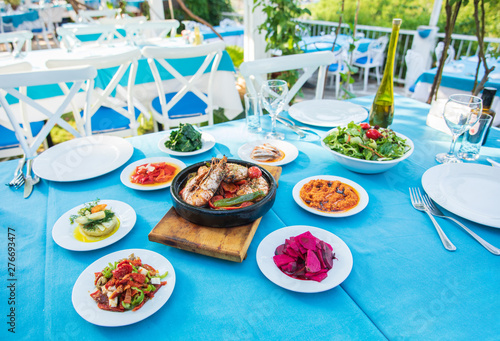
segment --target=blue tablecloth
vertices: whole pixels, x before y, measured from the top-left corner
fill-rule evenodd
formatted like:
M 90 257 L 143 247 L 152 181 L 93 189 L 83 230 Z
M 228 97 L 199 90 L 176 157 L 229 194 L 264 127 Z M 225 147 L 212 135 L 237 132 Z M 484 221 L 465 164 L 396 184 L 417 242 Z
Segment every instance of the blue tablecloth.
M 23 13 L 5 14 L 1 14 L 2 20 L 4 24 L 11 24 L 15 27 L 17 27 L 21 24 L 26 21 L 33 21 L 38 20 L 39 16 L 37 11 L 30 11 Z
M 119 177 L 124 166 L 106 175 L 86 181 L 70 183 L 40 182 L 29 199 L 22 199 L 22 191 L 15 191 L 5 186 L 0 188 L 3 235 L 1 247 L 7 257 L 7 226 L 16 230 L 16 339 L 72 339 L 85 340 L 154 338 L 174 340 L 334 339 L 391 340 L 498 340 L 500 321 L 496 313 L 500 299 L 500 258 L 489 253 L 452 222 L 438 220 L 458 249 L 454 254 L 444 249 L 428 217 L 410 206 L 408 186 L 419 186 L 422 174 L 435 165 L 434 154 L 448 150 L 450 137 L 424 125 L 429 105 L 397 96 L 394 129 L 411 138 L 417 147 L 411 157 L 384 174 L 364 175 L 350 172 L 335 162 L 331 154 L 320 146 L 319 142 L 300 142 L 293 139 L 295 134 L 280 125 L 290 142 L 296 145 L 301 153 L 295 161 L 283 167 L 275 204 L 263 218 L 249 248 L 247 258 L 241 263 L 233 263 L 180 250 L 148 241 L 147 234 L 171 207 L 169 189 L 143 192 L 130 189 L 121 184 Z M 177 283 L 171 298 L 158 312 L 138 324 L 117 328 L 99 327 L 88 323 L 77 314 L 71 303 L 72 287 L 82 271 L 95 260 L 109 253 L 128 248 L 144 248 L 160 253 L 170 260 L 176 271 Z M 299 224 L 321 227 L 337 235 L 345 241 L 353 254 L 354 264 L 351 274 L 340 286 L 322 293 L 300 294 L 280 288 L 265 278 L 256 264 L 256 248 L 265 236 L 281 227 Z M 64 212 L 96 197 L 120 200 L 132 205 L 139 217 L 132 231 L 119 242 L 100 250 L 85 252 L 70 252 L 55 244 L 51 236 L 52 226 Z M 300 208 L 292 198 L 293 185 L 306 177 L 321 174 L 337 175 L 355 181 L 367 190 L 371 200 L 365 210 L 351 217 L 333 219 L 314 215 Z M 200 155 L 181 158 L 188 165 L 217 156 L 237 157 L 238 148 L 255 136 L 247 134 L 243 120 L 202 128 L 213 135 L 217 142 L 213 149 Z M 156 144 L 164 132 L 129 139 L 136 149 L 128 164 L 145 157 L 162 156 Z M 3 320 L 0 337 L 14 336 L 7 331 L 8 296 L 7 264 L 2 274 Z M 500 246 L 500 230 L 464 221 L 468 226 L 494 245 Z M 479 163 L 485 163 L 485 154 L 499 156 L 500 131 L 492 130 Z M 0 162 L 0 183 L 10 181 L 17 161 Z M 373 97 L 354 99 L 356 103 L 369 107 Z M 323 135 L 327 129 L 317 129 Z
M 235 36 L 243 35 L 244 33 L 244 27 L 242 26 L 225 26 L 227 27 L 214 26 L 214 28 L 222 37 Z M 207 31 L 204 30 L 200 32 L 203 34 L 203 38 L 206 39 L 210 39 L 217 38 L 217 35 L 213 32 L 211 30 L 207 30 Z
M 472 91 L 474 84 L 475 75 L 477 66 L 477 61 L 465 60 L 455 61 L 449 64 L 445 65 L 440 86 L 466 91 Z M 485 86 L 495 87 L 500 90 L 500 63 L 498 62 L 493 64 L 489 63 L 487 67 L 495 66 L 495 70 L 490 75 L 489 79 Z M 425 72 L 417 79 L 416 83 L 421 82 L 432 84 L 436 74 L 437 68 L 434 68 Z M 484 74 L 484 67 L 481 65 L 478 81 L 479 82 Z M 496 94 L 500 96 L 500 92 Z

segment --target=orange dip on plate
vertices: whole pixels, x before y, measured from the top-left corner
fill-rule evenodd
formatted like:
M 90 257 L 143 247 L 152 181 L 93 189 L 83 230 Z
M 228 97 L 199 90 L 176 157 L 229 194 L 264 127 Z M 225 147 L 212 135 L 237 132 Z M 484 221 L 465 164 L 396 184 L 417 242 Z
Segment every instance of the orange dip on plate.
M 300 197 L 307 206 L 321 211 L 332 212 L 346 211 L 356 206 L 359 202 L 360 198 L 356 190 L 352 187 L 337 180 L 334 181 L 317 179 L 310 181 L 303 186 L 300 191 Z

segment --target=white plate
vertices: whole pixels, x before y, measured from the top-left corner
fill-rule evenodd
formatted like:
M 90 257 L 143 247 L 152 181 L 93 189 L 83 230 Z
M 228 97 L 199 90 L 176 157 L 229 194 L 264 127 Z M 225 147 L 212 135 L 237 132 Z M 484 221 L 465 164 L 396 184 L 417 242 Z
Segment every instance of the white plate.
M 313 176 L 302 180 L 295 185 L 293 189 L 293 197 L 295 201 L 299 206 L 308 211 L 315 214 L 323 216 L 335 218 L 351 216 L 360 212 L 366 207 L 369 201 L 369 196 L 365 189 L 355 182 L 345 178 L 335 176 L 325 175 L 320 175 L 316 176 Z M 315 209 L 306 205 L 300 197 L 300 191 L 303 186 L 310 181 L 318 179 L 332 181 L 337 180 L 341 182 L 351 186 L 358 192 L 359 196 L 359 201 L 358 205 L 351 209 L 345 212 L 326 212 Z
M 160 150 L 171 155 L 178 156 L 189 156 L 199 154 L 207 151 L 211 149 L 215 146 L 215 138 L 210 134 L 205 132 L 201 132 L 202 136 L 201 137 L 202 145 L 201 149 L 189 152 L 181 152 L 175 151 L 170 149 L 165 146 L 165 142 L 170 139 L 170 133 L 179 129 L 175 129 L 165 132 L 164 136 L 160 140 L 158 143 L 158 146 Z
M 351 271 L 353 264 L 353 259 L 350 250 L 343 240 L 330 232 L 316 227 L 299 225 L 301 226 L 291 226 L 282 228 L 271 233 L 262 240 L 258 247 L 256 256 L 258 265 L 263 274 L 271 281 L 279 286 L 292 291 L 306 293 L 313 293 L 325 291 L 333 288 L 339 285 L 347 278 Z M 275 264 L 273 260 L 276 247 L 284 243 L 289 237 L 296 236 L 309 230 L 314 236 L 330 244 L 337 259 L 333 259 L 333 268 L 327 272 L 328 276 L 324 280 L 320 282 L 305 280 L 295 279 L 283 273 Z
M 172 181 L 156 185 L 140 185 L 130 182 L 130 176 L 133 172 L 137 166 L 149 163 L 153 163 L 164 162 L 176 165 L 179 167 L 179 171 L 187 166 L 181 161 L 173 158 L 163 157 L 152 157 L 140 160 L 128 165 L 121 173 L 120 178 L 123 184 L 130 188 L 140 190 L 156 190 L 168 187 L 170 186 Z
M 500 228 L 500 216 L 498 210 L 498 196 L 500 192 L 500 168 L 477 164 L 471 164 L 462 163 L 458 164 L 444 164 L 433 167 L 427 170 L 422 177 L 422 185 L 425 191 L 435 202 L 449 211 L 459 216 L 477 223 L 493 227 Z
M 113 136 L 93 135 L 92 136 L 73 139 L 54 146 L 45 151 L 35 158 L 33 164 L 33 170 L 35 174 L 44 179 L 54 181 L 64 182 L 85 180 L 100 176 L 110 172 L 118 168 L 128 161 L 132 155 L 134 150 L 133 146 L 125 139 Z
M 109 254 L 99 259 L 87 267 L 81 274 L 74 285 L 72 293 L 72 302 L 75 309 L 81 317 L 91 323 L 96 325 L 112 327 L 129 325 L 140 321 L 150 316 L 160 309 L 167 301 L 171 295 L 175 286 L 176 278 L 174 269 L 171 263 L 163 256 L 155 252 L 142 249 L 128 249 Z M 167 281 L 166 285 L 161 287 L 152 299 L 147 301 L 142 308 L 136 311 L 116 312 L 99 309 L 96 302 L 89 295 L 96 290 L 94 285 L 95 275 L 94 273 L 103 270 L 110 262 L 114 262 L 127 257 L 133 253 L 137 257 L 141 258 L 143 264 L 148 264 L 156 269 L 162 274 L 168 271 L 168 276 L 161 281 Z
M 288 112 L 291 117 L 300 122 L 311 125 L 325 127 L 334 127 L 349 124 L 352 120 L 356 123 L 364 121 L 368 116 L 368 112 L 364 107 L 347 101 L 329 100 L 308 100 L 297 103 L 291 106 Z
M 279 166 L 287 164 L 293 161 L 297 158 L 298 154 L 298 149 L 292 144 L 284 141 L 274 140 L 256 140 L 248 143 L 240 147 L 238 151 L 238 155 L 242 160 L 258 164 L 263 165 Z M 257 146 L 262 145 L 265 143 L 270 144 L 284 152 L 285 156 L 282 160 L 274 162 L 260 162 L 251 158 L 250 156 L 253 150 Z
M 136 223 L 136 213 L 133 208 L 124 202 L 113 200 L 101 200 L 99 204 L 107 204 L 107 209 L 111 209 L 115 214 L 120 223 L 118 230 L 112 235 L 107 238 L 100 241 L 89 243 L 82 242 L 75 239 L 73 233 L 77 225 L 78 224 L 70 224 L 69 216 L 77 214 L 78 210 L 84 207 L 84 204 L 78 206 L 64 213 L 56 222 L 52 230 L 52 238 L 58 245 L 66 249 L 74 251 L 85 251 L 98 249 L 115 243 L 129 233 Z

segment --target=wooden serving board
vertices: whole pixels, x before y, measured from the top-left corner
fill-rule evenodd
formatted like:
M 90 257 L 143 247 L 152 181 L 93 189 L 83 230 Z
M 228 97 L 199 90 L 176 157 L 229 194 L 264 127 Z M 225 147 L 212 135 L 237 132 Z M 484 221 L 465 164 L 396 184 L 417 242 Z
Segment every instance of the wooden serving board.
M 237 262 L 242 262 L 246 257 L 248 248 L 251 242 L 261 220 L 261 217 L 252 223 L 246 225 L 228 228 L 215 228 L 198 225 L 188 221 L 178 215 L 174 208 L 172 207 L 148 235 L 149 240 L 184 250 L 209 256 Z M 277 183 L 281 174 L 282 168 L 274 166 L 260 166 L 271 172 Z

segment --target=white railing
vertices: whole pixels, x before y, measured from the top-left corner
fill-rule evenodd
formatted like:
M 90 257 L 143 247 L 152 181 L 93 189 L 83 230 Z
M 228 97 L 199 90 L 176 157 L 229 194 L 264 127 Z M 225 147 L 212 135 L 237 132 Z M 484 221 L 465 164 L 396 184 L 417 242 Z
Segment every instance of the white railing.
M 461 56 L 469 56 L 474 55 L 478 53 L 478 49 L 477 38 L 474 36 L 456 34 L 452 34 L 452 39 L 451 44 L 454 48 L 456 52 L 455 59 L 460 59 Z M 486 47 L 486 51 L 493 51 L 500 52 L 500 38 L 485 38 Z M 445 33 L 438 33 L 437 36 L 439 41 L 444 40 Z
M 404 83 L 406 71 L 406 68 L 404 60 L 407 50 L 411 48 L 416 31 L 410 30 L 400 30 L 398 41 L 398 47 L 396 53 L 394 65 L 394 81 L 398 83 Z M 311 36 L 329 34 L 336 31 L 339 23 L 322 21 L 306 20 L 296 20 L 307 28 Z M 361 25 L 356 26 L 357 34 L 362 33 L 365 38 L 375 39 L 385 35 L 390 36 L 392 29 L 389 28 Z M 341 25 L 340 34 L 352 34 L 350 26 L 345 23 Z
M 406 68 L 405 57 L 406 53 L 412 46 L 415 35 L 418 34 L 416 30 L 400 30 L 400 34 L 398 40 L 398 47 L 396 52 L 394 81 L 398 83 L 405 84 Z M 476 36 L 453 34 L 451 43 L 456 51 L 455 59 L 459 59 L 463 56 L 469 56 L 477 54 L 478 45 Z M 325 21 L 311 20 L 301 20 L 296 20 L 307 30 L 307 34 L 311 36 L 318 36 L 332 33 L 336 31 L 338 23 Z M 358 33 L 362 33 L 367 38 L 376 39 L 381 36 L 385 35 L 390 36 L 392 29 L 390 28 L 362 25 L 358 25 L 356 29 Z M 486 50 L 500 52 L 500 38 L 485 38 Z M 352 34 L 350 26 L 344 23 L 341 26 L 339 34 Z M 444 33 L 438 33 L 436 44 L 444 39 Z M 239 14 L 234 15 L 239 17 Z

